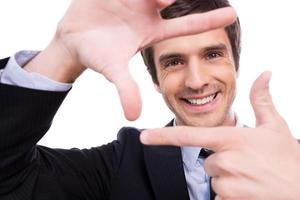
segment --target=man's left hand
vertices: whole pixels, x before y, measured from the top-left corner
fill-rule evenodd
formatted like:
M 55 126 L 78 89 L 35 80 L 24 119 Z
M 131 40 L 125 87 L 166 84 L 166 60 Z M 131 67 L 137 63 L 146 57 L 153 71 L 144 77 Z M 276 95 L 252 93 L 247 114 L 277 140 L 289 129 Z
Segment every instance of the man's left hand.
M 144 144 L 155 145 L 197 146 L 207 148 L 216 152 L 208 157 L 203 165 L 208 175 L 212 177 L 212 186 L 217 195 L 216 200 L 295 200 L 300 198 L 300 147 L 297 141 L 292 135 L 285 120 L 278 113 L 272 101 L 269 91 L 269 82 L 271 74 L 269 72 L 265 72 L 256 80 L 252 88 L 250 97 L 256 118 L 256 128 L 250 128 L 219 127 L 211 128 L 206 128 L 188 127 L 184 126 L 150 130 L 144 131 L 141 135 L 141 140 Z

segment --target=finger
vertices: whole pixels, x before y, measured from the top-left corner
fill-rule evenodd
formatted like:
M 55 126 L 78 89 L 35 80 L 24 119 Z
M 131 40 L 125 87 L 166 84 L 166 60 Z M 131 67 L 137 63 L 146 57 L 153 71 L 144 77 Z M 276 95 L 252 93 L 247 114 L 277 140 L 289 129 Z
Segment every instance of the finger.
M 215 200 L 222 200 L 220 196 L 218 194 L 215 198 Z
M 250 94 L 250 98 L 252 106 L 253 107 L 256 118 L 256 124 L 257 126 L 268 123 L 273 122 L 274 122 L 274 119 L 277 119 L 278 114 L 274 105 L 272 101 L 272 98 L 269 91 L 269 83 L 271 76 L 271 72 L 267 71 L 263 73 L 256 79 L 256 80 L 253 85 Z
M 216 195 L 215 198 L 215 200 L 237 200 L 239 199 L 235 199 L 222 197 L 220 195 Z
M 203 166 L 205 171 L 208 176 L 213 177 L 218 177 L 222 175 L 224 171 L 218 166 L 220 166 L 218 162 L 217 164 L 216 161 L 218 161 L 218 159 L 216 159 L 219 153 L 215 153 L 211 155 L 204 161 L 204 166 Z
M 225 150 L 227 151 L 218 152 L 211 155 L 205 160 L 204 165 L 204 169 L 207 174 L 211 177 L 221 177 L 230 175 L 235 173 L 239 170 L 236 164 L 237 163 L 241 160 L 244 160 L 244 155 L 240 156 L 240 153 L 238 153 L 234 150 Z
M 163 9 L 167 7 L 176 1 L 177 0 L 155 0 L 157 4 L 159 9 Z
M 239 199 L 227 198 L 219 196 L 218 194 L 215 198 L 215 200 L 241 200 Z
M 219 191 L 218 187 L 219 187 L 218 183 L 220 178 L 218 177 L 212 177 L 211 180 L 211 186 L 212 190 L 216 193 L 216 195 L 215 199 L 219 199 L 217 198 L 221 199 L 218 193 L 216 192 Z
M 127 69 L 121 72 L 115 73 L 114 72 L 114 76 L 111 77 L 111 83 L 112 81 L 115 85 L 117 89 L 120 99 L 124 114 L 127 119 L 131 121 L 135 120 L 140 116 L 142 105 L 142 103 L 138 86 Z
M 164 145 L 187 146 L 192 146 L 203 147 L 211 150 L 217 152 L 228 147 L 232 147 L 241 135 L 240 132 L 248 130 L 246 129 L 230 127 L 203 128 L 180 126 L 176 127 L 170 127 L 159 129 L 151 129 L 143 131 L 140 136 L 140 139 L 143 144 L 150 145 Z
M 235 10 L 231 7 L 225 7 L 227 8 L 222 8 L 211 11 L 205 13 L 193 14 L 173 19 L 164 20 L 162 24 L 162 33 L 163 37 L 162 40 L 173 37 L 195 34 L 199 33 L 218 28 L 224 27 L 233 23 L 236 19 L 236 15 Z
M 230 200 L 236 199 L 238 198 L 233 198 L 237 193 L 236 188 L 237 188 L 240 186 L 236 184 L 236 180 L 234 183 L 234 180 L 230 177 L 219 177 L 215 178 L 212 178 L 211 181 L 211 186 L 213 190 L 217 195 L 220 199 L 225 200 L 231 199 Z
M 224 185 L 225 182 L 223 181 L 227 178 L 222 177 L 218 177 L 216 178 L 212 178 L 211 181 L 211 186 L 212 190 L 216 193 L 216 195 L 215 199 L 222 200 L 230 200 L 234 198 L 230 198 L 227 196 L 225 195 L 227 195 L 228 191 L 226 191 L 227 187 L 226 186 L 228 185 Z M 226 196 L 226 199 L 225 197 Z
M 225 176 L 214 178 L 211 179 L 211 186 L 215 193 L 222 197 L 222 200 L 229 200 L 252 199 L 256 199 L 258 190 L 255 183 L 253 186 L 253 179 L 251 177 L 242 175 L 233 174 L 230 176 Z

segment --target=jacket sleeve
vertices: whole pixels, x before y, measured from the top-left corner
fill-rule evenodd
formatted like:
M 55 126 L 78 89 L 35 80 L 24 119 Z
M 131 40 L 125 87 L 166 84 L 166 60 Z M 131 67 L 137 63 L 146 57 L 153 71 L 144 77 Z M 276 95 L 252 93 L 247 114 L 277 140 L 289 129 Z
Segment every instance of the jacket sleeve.
M 36 144 L 49 128 L 52 120 L 55 114 L 66 94 L 67 93 L 57 93 L 53 94 L 50 92 L 38 91 L 1 84 L 0 85 L 0 166 L 0 194 L 8 193 L 17 188 L 20 178 L 24 180 L 34 172 L 33 167 L 36 162 Z
M 120 144 L 116 141 L 96 148 L 83 150 L 75 149 L 68 150 L 60 149 L 53 149 L 36 145 L 50 127 L 54 116 L 68 92 L 52 92 L 28 89 L 4 84 L 0 84 L 0 198 L 1 200 L 54 199 L 58 200 L 63 199 L 105 199 L 109 194 L 109 188 L 117 167 L 117 155 L 120 150 Z M 2 68 L 6 61 L 1 60 L 0 64 Z

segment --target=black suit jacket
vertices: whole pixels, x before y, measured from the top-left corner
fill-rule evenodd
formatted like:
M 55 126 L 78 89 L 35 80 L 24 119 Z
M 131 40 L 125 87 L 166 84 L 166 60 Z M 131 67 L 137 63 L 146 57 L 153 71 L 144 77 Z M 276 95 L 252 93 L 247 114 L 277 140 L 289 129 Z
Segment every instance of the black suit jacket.
M 68 92 L 52 92 L 35 90 L 1 84 L 0 86 L 0 200 L 25 200 L 29 199 L 46 200 L 61 200 L 65 199 L 76 200 L 124 199 L 133 200 L 148 200 L 152 199 L 163 200 L 189 200 L 180 148 L 169 146 L 146 146 L 141 144 L 139 140 L 140 129 L 128 127 L 123 128 L 119 131 L 117 140 L 109 144 L 94 148 L 81 150 L 77 149 L 66 150 L 62 149 L 51 149 L 36 144 L 47 131 L 56 112 Z M 0 61 L 0 69 L 6 65 L 7 59 Z

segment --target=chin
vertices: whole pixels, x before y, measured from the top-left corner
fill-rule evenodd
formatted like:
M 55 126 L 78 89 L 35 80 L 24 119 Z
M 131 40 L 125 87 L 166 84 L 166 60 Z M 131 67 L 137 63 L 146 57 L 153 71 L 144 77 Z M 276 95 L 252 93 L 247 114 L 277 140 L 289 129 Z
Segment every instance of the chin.
M 214 127 L 221 126 L 225 123 L 226 119 L 226 116 L 229 116 L 224 114 L 224 115 L 219 116 L 213 115 L 209 115 L 198 117 L 192 116 L 194 117 L 186 117 L 185 120 L 181 120 L 183 123 L 183 125 L 198 127 Z
M 188 126 L 203 127 L 216 127 L 221 125 L 223 123 L 209 122 L 205 122 L 201 121 L 203 122 L 193 122 Z

